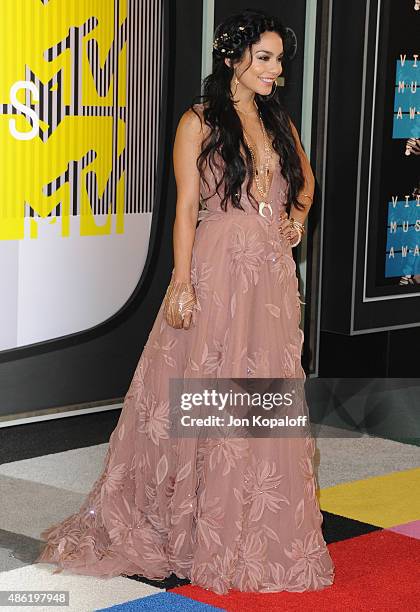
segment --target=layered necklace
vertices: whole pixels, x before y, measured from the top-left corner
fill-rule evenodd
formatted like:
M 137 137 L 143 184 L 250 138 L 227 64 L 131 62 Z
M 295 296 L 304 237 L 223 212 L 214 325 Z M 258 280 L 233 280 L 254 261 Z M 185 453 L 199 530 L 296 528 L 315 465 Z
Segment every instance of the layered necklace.
M 263 136 L 264 149 L 265 153 L 265 160 L 264 164 L 258 167 L 256 161 L 256 157 L 255 152 L 248 139 L 245 129 L 243 129 L 244 137 L 245 142 L 250 152 L 252 160 L 256 186 L 261 198 L 258 211 L 261 216 L 266 217 L 263 210 L 268 207 L 271 217 L 273 213 L 272 210 L 271 203 L 266 201 L 268 196 L 270 187 L 269 174 L 270 162 L 272 157 L 272 153 L 268 143 L 267 135 L 261 115 L 254 100 L 254 105 L 256 106 Z M 238 111 L 244 114 L 243 111 Z

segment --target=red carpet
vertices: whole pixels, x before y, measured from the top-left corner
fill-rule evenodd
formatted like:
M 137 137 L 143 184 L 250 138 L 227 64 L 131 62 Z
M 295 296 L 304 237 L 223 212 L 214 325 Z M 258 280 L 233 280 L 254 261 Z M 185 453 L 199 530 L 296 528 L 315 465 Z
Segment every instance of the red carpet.
M 304 610 L 320 612 L 344 611 L 349 612 L 375 612 L 412 611 L 420 609 L 420 540 L 392 532 L 380 530 L 329 545 L 329 549 L 336 567 L 335 584 L 320 592 L 290 593 L 269 593 L 265 594 L 232 592 L 227 595 L 217 595 L 203 589 L 189 585 L 175 588 L 171 591 L 232 612 L 257 611 L 266 612 L 282 610 Z

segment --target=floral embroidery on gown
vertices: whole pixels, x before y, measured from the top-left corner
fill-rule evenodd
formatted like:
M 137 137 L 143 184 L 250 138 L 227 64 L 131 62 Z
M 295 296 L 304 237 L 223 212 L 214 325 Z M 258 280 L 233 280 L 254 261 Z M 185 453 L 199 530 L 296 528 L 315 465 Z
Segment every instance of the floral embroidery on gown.
M 301 314 L 296 267 L 289 242 L 278 233 L 278 216 L 285 207 L 286 182 L 277 165 L 270 189 L 274 221 L 261 217 L 250 202 L 243 186 L 241 203 L 245 211 L 228 207 L 227 213 L 220 209 L 220 197 L 214 192 L 215 180 L 208 166 L 205 173 L 210 187 L 201 182 L 201 195 L 213 194 L 200 212 L 192 256 L 191 280 L 196 290 L 198 303 L 190 330 L 172 328 L 164 321 L 162 304 L 128 389 L 119 421 L 110 438 L 104 468 L 79 511 L 41 533 L 47 542 L 37 562 L 53 563 L 74 573 L 107 577 L 137 574 L 153 579 L 163 579 L 172 573 L 221 594 L 233 589 L 258 592 L 319 590 L 333 583 L 334 567 L 321 531 L 322 517 L 317 499 L 313 460 L 316 444 L 311 436 L 290 438 L 222 438 L 176 439 L 169 435 L 169 378 L 249 377 L 306 378 L 300 361 L 304 334 L 299 327 Z

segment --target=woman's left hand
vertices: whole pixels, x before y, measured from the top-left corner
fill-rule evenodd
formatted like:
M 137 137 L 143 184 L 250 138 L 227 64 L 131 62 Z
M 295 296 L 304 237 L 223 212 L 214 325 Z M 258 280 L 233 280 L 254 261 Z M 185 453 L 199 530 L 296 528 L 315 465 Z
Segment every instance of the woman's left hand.
M 295 244 L 301 236 L 301 233 L 297 229 L 293 227 L 286 212 L 282 211 L 280 214 L 279 232 L 286 237 L 291 245 L 295 245 Z

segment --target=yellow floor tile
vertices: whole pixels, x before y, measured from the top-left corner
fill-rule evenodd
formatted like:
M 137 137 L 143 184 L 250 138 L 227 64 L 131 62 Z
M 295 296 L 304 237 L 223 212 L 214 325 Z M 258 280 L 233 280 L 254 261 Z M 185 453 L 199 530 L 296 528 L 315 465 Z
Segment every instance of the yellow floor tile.
M 408 470 L 342 484 L 320 490 L 319 499 L 321 508 L 326 511 L 385 528 L 390 527 L 420 519 L 420 468 Z

